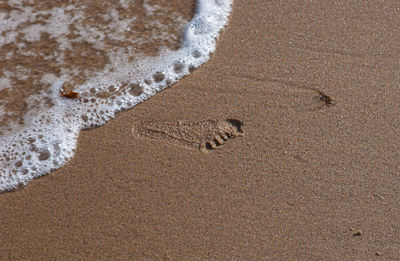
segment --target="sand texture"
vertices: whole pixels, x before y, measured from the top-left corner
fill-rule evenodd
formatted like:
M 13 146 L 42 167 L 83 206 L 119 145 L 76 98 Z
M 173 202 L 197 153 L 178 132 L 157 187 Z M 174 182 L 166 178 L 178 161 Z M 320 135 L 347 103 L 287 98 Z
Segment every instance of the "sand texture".
M 131 110 L 122 113 L 104 126 L 81 133 L 75 157 L 66 166 L 32 182 L 24 188 L 0 195 L 0 260 L 381 260 L 400 260 L 400 69 L 400 1 L 296 1 L 236 0 L 230 23 L 220 37 L 216 51 L 209 62 L 178 83 Z

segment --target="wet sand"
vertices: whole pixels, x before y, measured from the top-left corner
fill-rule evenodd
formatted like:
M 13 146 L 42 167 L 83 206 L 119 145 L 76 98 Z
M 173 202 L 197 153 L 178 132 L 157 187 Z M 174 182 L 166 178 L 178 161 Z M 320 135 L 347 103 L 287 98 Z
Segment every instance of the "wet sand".
M 236 1 L 230 23 L 220 37 L 216 51 L 209 62 L 176 84 L 135 108 L 124 112 L 104 126 L 81 133 L 75 157 L 65 166 L 17 191 L 0 195 L 0 260 L 46 259 L 115 260 L 227 260 L 395 260 L 400 258 L 400 136 L 399 70 L 400 52 L 400 4 L 396 1 L 329 1 L 285 3 L 274 1 Z M 205 150 L 199 147 L 208 142 Z

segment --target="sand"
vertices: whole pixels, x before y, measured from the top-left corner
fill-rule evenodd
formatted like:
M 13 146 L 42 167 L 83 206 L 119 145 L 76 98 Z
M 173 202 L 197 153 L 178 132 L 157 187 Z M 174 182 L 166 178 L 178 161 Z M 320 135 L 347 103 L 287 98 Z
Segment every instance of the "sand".
M 81 133 L 75 157 L 65 166 L 17 191 L 0 195 L 0 260 L 65 260 L 206 260 L 398 260 L 400 256 L 400 153 L 399 76 L 400 4 L 396 1 L 294 1 L 236 0 L 230 23 L 220 37 L 216 51 L 209 62 L 178 83 L 131 110 L 124 112 L 104 126 Z M 234 119 L 243 126 L 232 125 L 227 119 Z M 200 149 L 200 145 L 208 142 L 207 149 Z M 152 132 L 148 126 L 156 126 Z

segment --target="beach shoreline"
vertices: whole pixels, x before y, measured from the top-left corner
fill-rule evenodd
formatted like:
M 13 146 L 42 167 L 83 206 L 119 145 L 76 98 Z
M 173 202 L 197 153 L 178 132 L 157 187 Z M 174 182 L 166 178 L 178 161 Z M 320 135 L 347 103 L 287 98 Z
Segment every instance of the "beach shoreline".
M 81 132 L 75 156 L 66 165 L 14 192 L 0 194 L 0 242 L 0 259 L 5 260 L 47 259 L 194 260 L 202 259 L 267 260 L 372 260 L 379 258 L 394 260 L 400 258 L 399 221 L 400 178 L 399 96 L 400 20 L 395 18 L 400 6 L 397 2 L 329 1 L 310 2 L 244 1 L 236 0 L 229 23 L 220 35 L 216 51 L 208 62 L 177 83 L 130 110 L 123 112 L 103 126 Z

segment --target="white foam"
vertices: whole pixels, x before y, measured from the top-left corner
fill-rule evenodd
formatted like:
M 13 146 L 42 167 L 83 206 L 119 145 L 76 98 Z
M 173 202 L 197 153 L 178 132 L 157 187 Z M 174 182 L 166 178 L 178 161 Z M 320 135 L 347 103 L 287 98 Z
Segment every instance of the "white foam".
M 149 4 L 149 0 L 144 0 L 143 3 L 144 8 L 146 9 L 147 15 L 151 16 L 156 11 L 160 9 L 161 8 L 157 5 L 153 5 Z
M 223 27 L 227 22 L 231 8 L 232 0 L 198 0 L 196 13 L 192 20 L 187 24 L 184 30 L 182 47 L 175 51 L 165 49 L 156 57 L 144 56 L 132 63 L 125 54 L 125 50 L 116 50 L 110 55 L 111 61 L 101 72 L 91 76 L 84 85 L 78 86 L 75 90 L 81 93 L 92 93 L 91 98 L 85 101 L 72 99 L 67 99 L 60 96 L 59 91 L 70 76 L 79 72 L 67 70 L 58 77 L 48 74 L 42 76 L 42 83 L 52 83 L 49 92 L 30 97 L 29 103 L 35 104 L 35 99 L 40 100 L 45 96 L 51 99 L 54 106 L 49 110 L 29 110 L 25 117 L 25 128 L 16 128 L 0 140 L 0 191 L 12 190 L 20 184 L 26 184 L 35 178 L 48 173 L 52 170 L 60 167 L 73 156 L 79 132 L 84 128 L 103 124 L 121 110 L 137 105 L 189 73 L 189 68 L 196 68 L 208 60 L 211 53 L 215 50 L 216 38 Z M 53 26 L 44 28 L 36 25 L 26 29 L 26 36 L 28 40 L 35 40 L 43 30 L 59 37 L 62 43 L 62 34 L 67 28 L 72 19 L 61 10 L 57 10 L 57 16 L 53 17 Z M 102 37 L 100 32 L 86 28 L 79 28 L 86 34 L 86 38 L 96 42 L 96 37 Z M 123 32 L 118 29 L 118 17 L 110 14 L 109 19 L 114 19 L 115 23 L 109 28 L 114 31 L 113 37 L 118 38 Z M 117 94 L 112 98 L 98 98 L 96 94 L 106 91 L 112 86 Z M 28 9 L 15 15 L 16 19 L 27 20 L 32 11 Z M 12 31 L 6 36 L 0 46 L 13 40 Z M 148 12 L 156 12 L 158 7 L 147 6 Z M 11 30 L 16 23 L 10 21 L 7 25 Z M 125 23 L 119 27 L 129 31 Z M 0 85 L 7 83 L 5 79 L 0 79 Z M 18 0 L 14 0 L 17 5 L 22 3 Z M 126 4 L 124 0 L 120 4 Z M 143 89 L 141 94 L 139 88 Z

